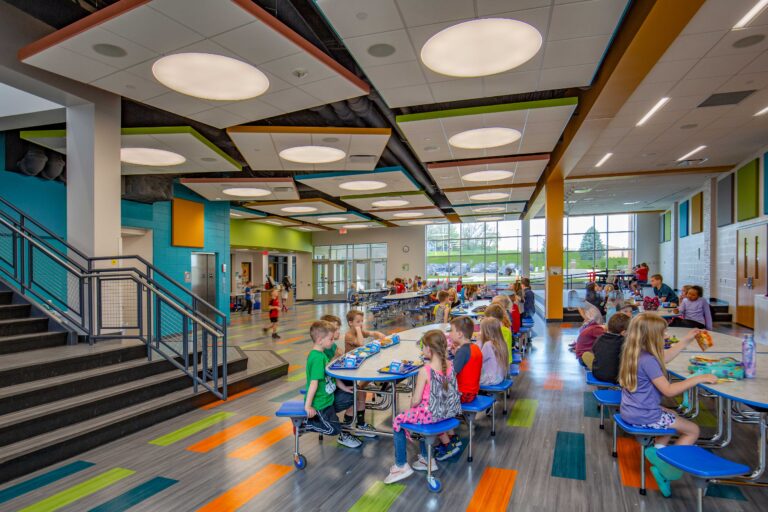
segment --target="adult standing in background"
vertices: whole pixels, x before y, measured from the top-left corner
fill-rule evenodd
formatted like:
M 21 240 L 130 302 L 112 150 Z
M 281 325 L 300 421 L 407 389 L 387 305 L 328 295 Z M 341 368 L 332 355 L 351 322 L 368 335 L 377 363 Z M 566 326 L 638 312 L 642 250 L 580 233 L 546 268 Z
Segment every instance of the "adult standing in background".
M 293 286 L 289 276 L 285 275 L 282 280 L 282 311 L 287 313 L 288 309 L 287 306 L 287 302 Z

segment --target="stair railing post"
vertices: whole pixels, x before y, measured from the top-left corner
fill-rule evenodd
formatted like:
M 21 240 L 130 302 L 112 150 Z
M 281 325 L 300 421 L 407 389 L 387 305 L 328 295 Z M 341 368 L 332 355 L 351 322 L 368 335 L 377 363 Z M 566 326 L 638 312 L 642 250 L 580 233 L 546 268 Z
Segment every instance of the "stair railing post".
M 197 332 L 198 330 L 196 324 L 193 327 L 192 341 L 193 339 L 193 378 L 194 392 L 197 393 L 198 389 L 198 337 Z M 184 321 L 185 323 L 188 321 L 185 317 Z M 187 341 L 184 342 L 187 343 Z

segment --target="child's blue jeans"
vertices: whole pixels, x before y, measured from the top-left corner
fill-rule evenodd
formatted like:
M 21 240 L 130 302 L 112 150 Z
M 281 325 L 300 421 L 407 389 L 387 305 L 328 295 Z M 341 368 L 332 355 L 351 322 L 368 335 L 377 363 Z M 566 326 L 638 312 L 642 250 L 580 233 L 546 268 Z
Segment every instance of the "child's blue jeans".
M 394 432 L 395 463 L 398 466 L 404 466 L 407 462 L 407 442 L 405 429 L 400 428 L 400 431 Z M 426 445 L 423 439 L 420 439 L 419 442 L 421 454 L 425 460 L 427 457 L 427 452 Z

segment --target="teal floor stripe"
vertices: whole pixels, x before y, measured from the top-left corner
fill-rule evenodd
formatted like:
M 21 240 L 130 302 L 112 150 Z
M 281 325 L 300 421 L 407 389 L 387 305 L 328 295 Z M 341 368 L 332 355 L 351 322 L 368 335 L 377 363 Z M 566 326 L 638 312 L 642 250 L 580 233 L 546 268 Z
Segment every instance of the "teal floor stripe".
M 706 496 L 711 497 L 728 499 L 742 501 L 747 501 L 741 490 L 736 486 L 717 484 L 710 484 L 707 490 Z
M 557 431 L 553 463 L 551 476 L 555 477 L 582 480 L 586 480 L 585 443 L 585 436 L 581 433 Z
M 586 391 L 583 393 L 584 413 L 584 417 L 599 418 L 600 414 L 599 413 L 598 404 L 594 397 L 592 391 Z
M 141 502 L 159 493 L 178 482 L 177 480 L 161 477 L 155 477 L 98 506 L 89 510 L 89 512 L 122 512 L 127 510 Z
M 285 393 L 281 394 L 270 399 L 270 402 L 277 403 L 281 403 L 286 401 L 292 398 L 295 398 L 301 396 L 299 391 L 305 388 L 303 385 L 300 387 Z
M 94 463 L 83 461 L 76 461 L 74 462 L 32 478 L 0 491 L 0 503 L 4 503 L 22 495 L 40 488 L 71 475 L 86 469 L 94 465 Z

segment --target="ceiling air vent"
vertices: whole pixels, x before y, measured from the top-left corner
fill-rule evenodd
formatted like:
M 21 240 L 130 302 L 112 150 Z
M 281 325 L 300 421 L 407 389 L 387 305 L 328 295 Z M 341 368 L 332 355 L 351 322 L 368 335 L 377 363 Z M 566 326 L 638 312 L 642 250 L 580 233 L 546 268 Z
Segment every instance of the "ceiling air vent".
M 355 163 L 362 164 L 369 163 L 375 164 L 377 160 L 377 157 L 373 155 L 353 154 L 349 156 L 348 161 L 351 163 Z
M 690 167 L 702 164 L 703 163 L 709 159 L 706 158 L 701 158 L 697 159 L 689 159 L 677 162 L 676 165 L 678 167 Z
M 756 91 L 754 90 L 749 90 L 745 91 L 739 91 L 724 93 L 717 93 L 712 95 L 702 102 L 698 107 L 710 107 L 732 105 L 736 105 Z

